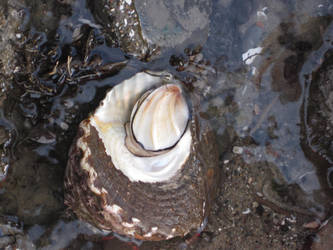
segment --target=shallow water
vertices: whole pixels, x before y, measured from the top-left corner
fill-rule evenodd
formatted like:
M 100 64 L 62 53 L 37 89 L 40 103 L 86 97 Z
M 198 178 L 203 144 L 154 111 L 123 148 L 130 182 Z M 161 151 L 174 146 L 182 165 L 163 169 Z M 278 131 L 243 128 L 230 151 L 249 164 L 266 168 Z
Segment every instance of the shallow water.
M 1 101 L 1 126 L 2 160 L 0 170 L 0 214 L 17 216 L 24 224 L 24 231 L 34 245 L 48 249 L 57 249 L 72 245 L 79 234 L 86 235 L 84 249 L 92 249 L 95 241 L 96 230 L 79 221 L 64 219 L 63 190 L 63 176 L 66 165 L 68 149 L 75 135 L 78 124 L 92 112 L 103 98 L 106 90 L 132 75 L 145 69 L 169 71 L 185 82 L 192 82 L 193 89 L 204 96 L 200 112 L 201 116 L 210 120 L 217 134 L 222 163 L 225 155 L 236 150 L 234 146 L 240 147 L 244 161 L 250 164 L 263 161 L 273 163 L 277 175 L 271 178 L 281 185 L 300 188 L 302 192 L 293 206 L 309 211 L 314 217 L 325 218 L 331 208 L 332 194 L 330 179 L 331 163 L 313 156 L 308 147 L 302 146 L 301 139 L 305 137 L 302 125 L 306 111 L 312 75 L 320 66 L 327 51 L 332 48 L 333 28 L 332 23 L 333 5 L 328 1 L 276 1 L 254 0 L 245 2 L 240 0 L 198 1 L 198 5 L 206 3 L 202 21 L 203 25 L 187 25 L 187 20 L 180 13 L 187 8 L 162 2 L 167 12 L 168 30 L 155 24 L 154 5 L 149 13 L 140 12 L 145 36 L 151 36 L 150 41 L 163 47 L 142 61 L 124 48 L 119 48 L 113 33 L 109 33 L 97 10 L 83 0 L 76 1 L 47 1 L 44 5 L 39 1 L 31 1 L 27 5 L 9 1 L 9 5 L 19 9 L 23 19 L 16 32 L 15 50 L 19 55 L 13 63 L 17 66 L 10 79 L 0 79 L 4 86 Z M 225 145 L 224 141 L 234 142 L 236 137 L 245 140 L 251 138 L 252 144 Z M 146 2 L 137 0 L 136 7 L 140 10 L 139 4 Z M 306 200 L 306 207 L 296 202 Z M 1 8 L 9 8 L 3 2 Z M 188 19 L 195 18 L 189 14 Z

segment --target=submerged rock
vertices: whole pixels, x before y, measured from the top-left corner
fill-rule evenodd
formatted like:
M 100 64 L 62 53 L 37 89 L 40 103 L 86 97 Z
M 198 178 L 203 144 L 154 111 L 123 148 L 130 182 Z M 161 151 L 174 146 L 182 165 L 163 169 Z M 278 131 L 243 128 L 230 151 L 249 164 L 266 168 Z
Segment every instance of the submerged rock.
M 322 166 L 327 164 L 332 165 L 333 159 L 333 144 L 332 140 L 333 136 L 333 51 L 332 49 L 326 52 L 323 63 L 319 69 L 313 74 L 313 79 L 309 88 L 309 93 L 304 112 L 304 130 L 305 136 L 303 144 L 307 147 L 306 153 L 311 154 L 315 153 L 317 156 L 317 161 Z M 332 187 L 332 182 L 328 184 Z
M 4 87 L 8 82 L 8 78 L 10 79 L 17 65 L 17 61 L 15 55 L 15 41 L 21 37 L 22 35 L 19 30 L 18 30 L 23 18 L 23 13 L 22 11 L 24 7 L 23 0 L 19 1 L 2 1 L 0 4 L 0 31 L 1 35 L 0 44 L 1 57 L 0 64 L 0 80 L 2 91 Z
M 208 31 L 209 21 L 212 5 L 211 0 L 181 0 L 183 1 L 175 0 L 171 1 L 167 0 L 145 0 L 141 1 L 135 1 L 135 5 L 140 19 L 141 28 L 143 36 L 148 42 L 150 44 L 154 44 L 160 47 L 167 47 L 172 48 L 183 43 L 192 44 L 203 44 L 206 40 L 208 36 Z
M 111 1 L 107 0 L 101 1 L 89 1 L 88 6 L 91 10 L 96 20 L 103 28 L 106 31 L 105 34 L 109 43 L 113 44 L 113 46 L 118 46 L 125 52 L 132 55 L 136 56 L 141 59 L 147 58 L 151 52 L 152 48 L 149 47 L 145 39 L 142 38 L 140 23 L 137 12 L 134 5 L 134 1 L 130 0 Z
M 0 249 L 24 249 L 29 250 L 36 249 L 35 245 L 33 243 L 28 235 L 24 235 L 23 228 L 23 224 L 14 216 L 6 216 L 0 215 Z
M 187 0 L 177 1 L 157 0 L 147 0 L 135 1 L 129 0 L 111 1 L 106 0 L 102 1 L 93 1 L 88 4 L 96 20 L 109 34 L 111 40 L 116 40 L 119 46 L 127 53 L 136 56 L 141 59 L 146 59 L 152 55 L 157 53 L 158 49 L 169 48 L 174 48 L 180 45 L 184 46 L 191 45 L 203 45 L 206 41 L 208 37 L 210 17 L 212 6 L 211 0 L 197 0 L 193 1 Z
M 1 194 L 0 201 L 0 214 L 12 214 L 18 216 L 23 221 L 25 225 L 42 224 L 48 223 L 57 218 L 57 214 L 63 211 L 62 186 L 62 170 L 58 166 L 50 164 L 46 162 L 42 163 L 35 153 L 26 149 L 17 149 L 17 154 L 21 156 L 16 161 L 12 163 L 8 171 L 9 172 L 5 182 L 2 183 L 2 190 L 5 191 Z
M 324 225 L 314 237 L 313 242 L 311 246 L 311 250 L 328 250 L 333 248 L 333 224 L 331 219 L 326 225 Z

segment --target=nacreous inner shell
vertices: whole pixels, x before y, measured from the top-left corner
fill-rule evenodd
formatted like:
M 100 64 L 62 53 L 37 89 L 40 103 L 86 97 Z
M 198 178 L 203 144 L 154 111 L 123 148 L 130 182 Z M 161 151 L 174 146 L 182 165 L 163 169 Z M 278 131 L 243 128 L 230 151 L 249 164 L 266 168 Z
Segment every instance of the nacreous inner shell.
M 186 128 L 189 117 L 189 111 L 188 106 L 183 96 L 181 88 L 174 84 L 169 84 L 160 87 L 151 92 L 149 95 L 144 97 L 144 100 L 139 100 L 132 113 L 132 127 L 133 133 L 137 141 L 147 150 L 156 151 L 170 148 L 176 144 L 183 134 Z
M 175 84 L 178 89 L 174 89 L 176 92 L 172 94 L 163 101 L 169 103 L 175 101 L 175 108 L 180 106 L 180 114 L 175 109 L 175 114 L 168 117 L 178 121 L 166 126 L 177 126 L 180 132 L 173 132 L 172 140 L 156 144 L 152 143 L 156 148 L 165 147 L 174 143 L 178 136 L 186 126 L 185 130 L 177 142 L 171 149 L 164 153 L 155 156 L 145 157 L 136 156 L 128 150 L 125 144 L 126 133 L 124 125 L 130 121 L 132 110 L 136 103 L 144 93 L 155 87 L 161 86 L 161 77 L 142 72 L 124 81 L 109 91 L 100 106 L 90 118 L 90 123 L 98 132 L 99 137 L 102 141 L 105 147 L 107 156 L 108 154 L 113 166 L 120 171 L 132 181 L 153 182 L 160 182 L 169 180 L 172 177 L 180 170 L 189 157 L 191 149 L 192 138 L 190 126 L 184 125 L 188 112 L 188 108 L 185 100 L 179 97 L 177 92 L 182 90 Z M 166 110 L 171 111 L 173 109 L 165 109 L 165 105 L 161 103 L 162 113 L 156 111 L 156 115 L 163 115 Z M 156 131 L 160 130 L 162 125 L 158 125 Z M 159 134 L 150 138 L 158 138 Z M 153 141 L 156 139 L 147 139 Z M 164 137 L 168 135 L 161 135 Z

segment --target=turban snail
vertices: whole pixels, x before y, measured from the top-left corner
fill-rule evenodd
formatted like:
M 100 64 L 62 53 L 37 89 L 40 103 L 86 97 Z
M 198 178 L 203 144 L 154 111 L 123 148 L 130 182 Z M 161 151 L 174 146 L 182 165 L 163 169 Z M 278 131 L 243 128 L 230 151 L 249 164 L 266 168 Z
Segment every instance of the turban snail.
M 79 218 L 92 224 L 96 227 L 143 240 L 161 240 L 184 235 L 195 229 L 200 228 L 206 219 L 213 201 L 216 195 L 219 178 L 218 155 L 214 135 L 206 121 L 199 120 L 196 110 L 196 99 L 193 93 L 187 93 L 181 82 L 177 81 L 171 74 L 164 72 L 140 72 L 112 88 L 92 115 L 81 122 L 77 136 L 70 150 L 65 179 L 65 202 Z

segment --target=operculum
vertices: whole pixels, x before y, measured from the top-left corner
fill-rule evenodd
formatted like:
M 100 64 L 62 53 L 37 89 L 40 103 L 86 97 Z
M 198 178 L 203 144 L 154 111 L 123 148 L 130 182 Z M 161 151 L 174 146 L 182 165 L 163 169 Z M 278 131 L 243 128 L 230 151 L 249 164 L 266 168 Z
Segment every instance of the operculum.
M 174 147 L 183 135 L 186 129 L 190 115 L 188 106 L 182 92 L 182 89 L 177 84 L 167 84 L 153 90 L 146 92 L 136 103 L 132 111 L 130 120 L 126 125 L 126 135 L 125 144 L 129 151 L 135 155 L 145 157 L 159 155 L 168 151 Z

